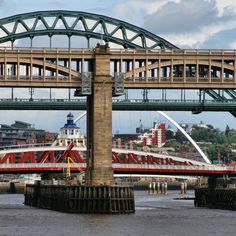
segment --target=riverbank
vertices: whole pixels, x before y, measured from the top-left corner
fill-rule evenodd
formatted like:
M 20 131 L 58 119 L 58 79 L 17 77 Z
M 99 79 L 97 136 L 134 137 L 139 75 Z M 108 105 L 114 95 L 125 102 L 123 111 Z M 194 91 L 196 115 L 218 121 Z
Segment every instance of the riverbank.
M 25 187 L 25 183 L 21 183 L 17 182 L 19 183 L 9 182 L 0 182 L 0 194 L 15 193 L 19 194 L 23 194 L 24 192 Z
M 10 193 L 10 182 L 0 182 L 0 194 L 3 194 Z M 25 187 L 25 183 L 15 182 L 14 183 L 16 191 L 15 193 L 22 194 L 24 193 Z M 149 183 L 138 183 L 134 184 L 134 190 L 139 191 L 141 190 L 148 191 L 148 187 Z M 168 183 L 168 191 L 175 190 L 179 190 L 180 192 L 180 183 Z M 188 190 L 194 190 L 195 186 L 195 184 L 188 184 Z

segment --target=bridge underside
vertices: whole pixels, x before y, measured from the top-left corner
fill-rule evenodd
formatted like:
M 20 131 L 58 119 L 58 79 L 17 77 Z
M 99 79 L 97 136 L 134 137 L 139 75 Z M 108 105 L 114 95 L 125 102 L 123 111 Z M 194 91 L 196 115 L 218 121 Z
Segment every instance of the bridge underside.
M 231 112 L 235 117 L 236 113 L 236 99 L 226 99 L 225 101 L 209 100 L 204 100 L 200 101 L 196 100 L 183 100 L 173 99 L 162 100 L 152 99 L 148 99 L 148 101 L 144 101 L 141 99 L 113 99 L 112 110 L 115 111 L 155 111 L 159 110 L 164 111 L 191 111 L 196 114 L 204 111 L 211 112 Z M 86 110 L 86 99 L 57 99 L 53 100 L 47 99 L 35 99 L 31 100 L 27 99 L 18 99 L 14 100 L 8 99 L 0 99 L 0 110 L 71 110 Z
M 232 177 L 236 177 L 236 171 L 215 170 L 211 170 L 202 168 L 202 169 L 187 168 L 179 169 L 179 166 L 168 166 L 170 167 L 164 166 L 155 166 L 151 170 L 150 168 L 134 167 L 136 166 L 130 167 L 120 165 L 120 167 L 114 167 L 113 170 L 114 174 L 127 174 L 140 176 L 143 175 L 154 175 L 185 176 L 203 176 L 210 177 L 208 176 L 221 177 L 227 175 Z M 66 169 L 66 164 L 59 167 L 43 167 L 43 165 L 39 166 L 39 165 L 34 167 L 28 168 L 27 165 L 24 167 L 8 168 L 0 169 L 1 174 L 43 174 L 55 173 L 60 174 Z M 77 167 L 71 167 L 70 170 L 73 173 L 80 173 L 81 170 L 86 172 L 86 168 L 81 167 L 79 171 Z

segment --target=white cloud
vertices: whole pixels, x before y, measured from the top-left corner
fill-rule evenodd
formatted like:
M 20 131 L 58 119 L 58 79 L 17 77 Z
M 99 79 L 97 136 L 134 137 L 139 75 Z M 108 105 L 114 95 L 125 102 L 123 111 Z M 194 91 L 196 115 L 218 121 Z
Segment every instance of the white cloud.
M 165 38 L 174 44 L 178 45 L 180 47 L 186 47 L 199 48 L 203 47 L 205 42 L 216 34 L 226 29 L 228 30 L 236 28 L 236 19 L 233 19 L 225 23 L 221 22 L 217 24 L 213 24 L 204 26 L 202 28 L 195 32 L 188 32 L 176 34 L 166 34 L 160 35 Z M 225 45 L 225 41 L 222 37 L 221 45 L 218 45 L 219 48 L 227 48 L 232 47 L 229 45 Z
M 214 0 L 216 1 L 216 5 L 219 13 L 219 16 L 223 16 L 221 15 L 225 14 L 225 11 L 228 11 L 236 13 L 236 1 L 234 0 Z
M 129 5 L 136 9 L 143 10 L 149 15 L 154 13 L 158 10 L 160 9 L 169 2 L 179 3 L 182 1 L 180 0 L 145 0 L 147 1 L 139 0 L 130 0 L 129 3 Z M 126 5 L 126 3 L 123 4 Z
M 231 49 L 235 49 L 236 51 L 236 41 L 235 41 L 231 43 L 230 46 Z
M 198 47 L 203 45 L 205 41 L 217 33 L 223 30 L 236 28 L 236 16 L 233 12 L 228 10 L 228 9 L 226 4 L 224 10 L 222 10 L 224 14 L 219 14 L 219 9 L 215 1 L 211 0 L 208 1 L 204 0 L 183 0 L 179 2 L 169 2 L 164 5 L 154 13 L 148 16 L 144 24 L 144 28 L 146 28 L 160 36 L 165 38 L 173 43 L 178 45 L 181 47 Z
M 119 3 L 115 4 L 112 8 L 113 9 L 108 9 L 104 10 L 105 14 L 109 15 L 112 17 L 123 20 L 136 25 L 140 26 L 144 23 L 145 19 L 148 15 L 152 14 L 160 9 L 166 4 L 169 2 L 174 2 L 178 3 L 182 0 L 145 0 L 147 1 L 141 0 L 128 0 L 126 1 L 122 1 Z

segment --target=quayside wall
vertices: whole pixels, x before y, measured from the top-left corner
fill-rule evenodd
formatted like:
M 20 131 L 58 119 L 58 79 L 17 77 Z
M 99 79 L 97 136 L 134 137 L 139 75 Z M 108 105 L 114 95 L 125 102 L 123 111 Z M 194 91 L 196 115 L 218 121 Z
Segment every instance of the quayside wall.
M 64 212 L 75 213 L 93 213 L 116 214 L 121 214 L 134 213 L 135 211 L 134 194 L 132 186 L 108 186 L 104 185 L 98 186 L 74 185 L 42 185 L 38 183 L 36 184 L 30 184 L 26 185 L 25 192 L 25 205 L 48 209 L 53 210 Z

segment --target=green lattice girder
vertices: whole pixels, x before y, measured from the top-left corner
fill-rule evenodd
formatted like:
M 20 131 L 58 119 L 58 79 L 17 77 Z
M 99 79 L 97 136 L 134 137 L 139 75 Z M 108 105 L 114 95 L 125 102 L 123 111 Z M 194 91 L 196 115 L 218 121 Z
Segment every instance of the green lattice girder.
M 54 35 L 67 35 L 68 37 L 75 36 L 83 36 L 89 39 L 91 38 L 102 39 L 106 42 L 110 42 L 121 45 L 125 48 L 161 48 L 172 49 L 177 47 L 164 39 L 151 33 L 146 30 L 123 21 L 101 15 L 75 11 L 70 11 L 59 10 L 55 11 L 43 11 L 21 14 L 1 19 L 0 20 L 0 44 L 9 41 L 13 42 L 18 39 L 25 38 L 33 38 L 36 36 L 48 35 L 50 37 Z
M 219 94 L 213 90 L 204 90 L 208 95 L 216 101 L 227 102 L 230 100 L 228 99 L 224 96 Z M 236 101 L 236 91 L 234 90 L 222 90 L 224 91 L 231 97 L 233 101 Z M 236 109 L 234 108 L 233 110 L 229 111 L 235 118 L 236 116 Z

